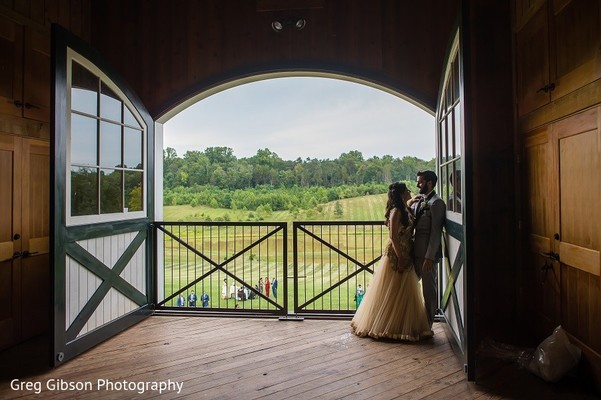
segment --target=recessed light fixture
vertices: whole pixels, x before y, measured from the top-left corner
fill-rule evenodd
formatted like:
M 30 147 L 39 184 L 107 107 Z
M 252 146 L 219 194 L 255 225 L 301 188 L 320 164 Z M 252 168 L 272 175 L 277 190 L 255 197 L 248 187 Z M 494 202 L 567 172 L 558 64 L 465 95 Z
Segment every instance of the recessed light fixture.
M 283 30 L 283 26 L 281 22 L 277 21 L 273 21 L 271 25 L 273 30 L 276 32 L 281 32 Z
M 302 30 L 306 26 L 307 22 L 305 19 L 301 18 L 296 19 L 294 18 L 288 18 L 283 20 L 276 20 L 272 22 L 271 26 L 274 31 L 278 33 L 283 31 L 285 27 L 293 27 L 298 30 Z

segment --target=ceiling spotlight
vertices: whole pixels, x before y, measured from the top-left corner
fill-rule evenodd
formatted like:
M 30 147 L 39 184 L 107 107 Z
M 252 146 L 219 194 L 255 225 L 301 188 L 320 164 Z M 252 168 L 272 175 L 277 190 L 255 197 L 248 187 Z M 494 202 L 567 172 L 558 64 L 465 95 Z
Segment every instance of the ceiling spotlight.
M 281 21 L 276 20 L 272 22 L 271 26 L 274 31 L 278 33 L 282 32 L 284 29 L 284 27 L 293 27 L 298 30 L 302 30 L 306 25 L 306 20 L 301 18 L 299 19 L 288 18 Z
M 281 22 L 277 21 L 273 21 L 271 25 L 271 26 L 274 31 L 279 33 L 280 32 L 283 30 L 283 26 Z

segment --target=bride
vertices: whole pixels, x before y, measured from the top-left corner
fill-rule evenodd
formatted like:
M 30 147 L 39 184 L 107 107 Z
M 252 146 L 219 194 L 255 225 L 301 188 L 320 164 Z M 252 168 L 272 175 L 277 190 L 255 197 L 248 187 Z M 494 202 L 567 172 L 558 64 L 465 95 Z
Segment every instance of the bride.
M 361 303 L 351 323 L 353 333 L 361 337 L 386 338 L 399 340 L 414 341 L 433 336 L 427 316 L 422 293 L 417 276 L 413 269 L 412 260 L 412 251 L 413 217 L 406 205 L 411 195 L 405 183 L 396 182 L 389 186 L 385 217 L 389 232 L 389 239 L 377 269 Z

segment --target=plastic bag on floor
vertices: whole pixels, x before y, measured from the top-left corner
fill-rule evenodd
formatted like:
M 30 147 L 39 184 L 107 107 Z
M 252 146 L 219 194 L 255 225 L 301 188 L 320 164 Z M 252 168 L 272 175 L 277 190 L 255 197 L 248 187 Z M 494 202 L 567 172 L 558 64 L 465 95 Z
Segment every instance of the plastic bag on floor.
M 528 365 L 528 369 L 533 373 L 548 382 L 555 382 L 559 380 L 563 377 L 578 364 L 581 356 L 581 349 L 570 343 L 566 333 L 559 325 L 549 337 L 539 344 L 534 353 Z

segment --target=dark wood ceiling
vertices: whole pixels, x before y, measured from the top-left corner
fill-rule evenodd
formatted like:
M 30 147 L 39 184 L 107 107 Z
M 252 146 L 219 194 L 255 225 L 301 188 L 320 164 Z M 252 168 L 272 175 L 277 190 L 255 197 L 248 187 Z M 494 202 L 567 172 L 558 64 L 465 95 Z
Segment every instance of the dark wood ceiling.
M 92 45 L 101 51 L 137 92 L 155 119 L 183 101 L 203 91 L 237 79 L 273 72 L 322 72 L 345 75 L 383 85 L 401 93 L 431 110 L 435 109 L 443 62 L 458 11 L 458 0 L 432 0 L 410 1 L 386 0 L 178 0 L 103 0 L 92 4 Z M 301 31 L 286 23 L 306 19 L 306 25 Z M 272 29 L 272 21 L 283 21 L 284 29 L 278 33 Z

